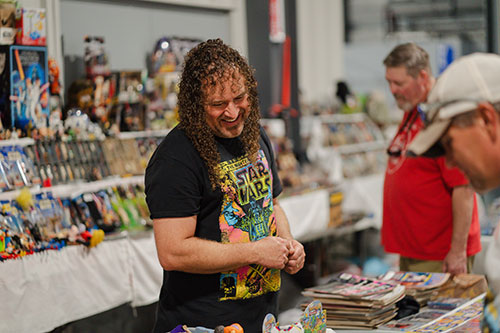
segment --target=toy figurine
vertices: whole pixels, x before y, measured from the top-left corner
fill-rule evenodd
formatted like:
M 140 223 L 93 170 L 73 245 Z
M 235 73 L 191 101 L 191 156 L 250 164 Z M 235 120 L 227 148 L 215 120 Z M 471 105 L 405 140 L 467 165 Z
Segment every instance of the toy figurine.
M 104 48 L 104 38 L 99 36 L 85 36 L 84 38 L 85 54 L 84 59 L 85 63 L 85 67 L 87 75 L 90 78 L 97 75 L 110 75 L 110 70 L 107 55 Z
M 53 58 L 49 58 L 48 61 L 49 73 L 50 91 L 51 95 L 60 95 L 61 88 L 60 83 L 59 77 L 60 73 L 59 67 L 55 59 Z

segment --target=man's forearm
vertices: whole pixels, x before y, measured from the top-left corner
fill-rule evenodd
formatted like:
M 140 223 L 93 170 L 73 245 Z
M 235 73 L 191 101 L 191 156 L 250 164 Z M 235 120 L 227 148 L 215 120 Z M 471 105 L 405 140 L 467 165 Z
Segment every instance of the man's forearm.
M 453 226 L 451 245 L 450 251 L 465 252 L 467 248 L 467 242 L 472 219 L 474 203 L 474 192 L 470 186 L 460 186 L 454 188 L 452 194 Z
M 195 237 L 191 237 L 178 244 L 176 250 L 170 250 L 168 254 L 168 264 L 163 266 L 168 270 L 175 270 L 192 273 L 204 274 L 219 273 L 217 272 L 232 270 L 242 266 L 250 264 L 256 261 L 255 254 L 252 243 L 224 244 Z
M 229 243 L 223 243 L 199 238 L 194 236 L 197 216 L 183 218 L 154 219 L 154 232 L 158 255 L 162 267 L 166 270 L 174 270 L 192 273 L 207 274 L 230 270 L 251 264 L 259 264 L 269 268 L 283 269 L 288 259 L 289 249 L 289 240 L 278 237 L 266 237 L 255 242 Z

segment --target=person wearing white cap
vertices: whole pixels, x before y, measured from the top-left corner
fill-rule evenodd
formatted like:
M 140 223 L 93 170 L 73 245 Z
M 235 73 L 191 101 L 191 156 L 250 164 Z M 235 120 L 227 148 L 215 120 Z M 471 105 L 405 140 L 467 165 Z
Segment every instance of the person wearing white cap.
M 407 158 L 406 153 L 409 145 L 424 125 L 423 121 L 417 109 L 418 104 L 426 101 L 427 97 L 435 82 L 430 67 L 429 57 L 426 51 L 414 43 L 407 43 L 396 46 L 383 61 L 386 68 L 386 79 L 398 105 L 405 113 L 397 132 L 387 150 L 389 156 L 384 183 L 382 243 L 386 251 L 400 254 L 400 271 L 448 272 L 455 274 L 464 273 L 472 270 L 473 256 L 481 250 L 480 234 L 476 203 L 474 194 L 462 172 L 456 168 L 452 169 L 447 168 L 443 157 L 437 159 L 421 158 Z
M 429 96 L 427 103 L 421 106 L 425 113 L 425 128 L 418 134 L 409 147 L 409 152 L 414 155 L 435 156 L 444 155 L 449 166 L 458 166 L 466 175 L 475 190 L 482 192 L 498 187 L 500 182 L 500 56 L 495 54 L 475 53 L 456 60 L 443 72 Z M 483 321 L 483 332 L 500 332 L 500 321 L 498 316 L 500 309 L 500 240 L 498 224 L 492 241 L 486 252 L 485 268 L 489 286 L 493 293 L 488 296 Z

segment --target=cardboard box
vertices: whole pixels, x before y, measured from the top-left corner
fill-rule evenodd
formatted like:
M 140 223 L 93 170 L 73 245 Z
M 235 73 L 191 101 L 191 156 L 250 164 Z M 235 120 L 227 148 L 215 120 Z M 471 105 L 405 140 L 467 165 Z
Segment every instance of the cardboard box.
M 0 45 L 9 45 L 13 44 L 16 36 L 15 21 L 15 15 L 16 9 L 14 3 L 0 3 L 0 18 L 1 16 L 0 25 Z
M 45 46 L 46 44 L 46 18 L 45 9 L 41 8 L 19 8 L 16 13 L 16 27 L 17 31 L 16 38 L 16 44 L 24 45 Z
M 441 297 L 466 298 L 473 298 L 478 296 L 486 292 L 488 288 L 487 282 L 484 275 L 468 274 L 458 274 L 449 279 L 447 282 L 438 289 L 434 298 Z

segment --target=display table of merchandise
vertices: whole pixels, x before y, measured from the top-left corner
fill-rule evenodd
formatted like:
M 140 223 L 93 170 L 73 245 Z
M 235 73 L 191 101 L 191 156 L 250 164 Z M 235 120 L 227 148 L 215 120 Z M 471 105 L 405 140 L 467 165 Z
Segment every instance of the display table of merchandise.
M 136 306 L 151 304 L 157 301 L 162 278 L 162 271 L 158 261 L 152 232 L 148 231 L 137 235 L 121 234 L 105 241 L 94 248 L 87 248 L 83 246 L 69 246 L 57 251 L 48 251 L 0 263 L 0 299 L 0 332 L 45 332 L 67 323 L 109 310 L 126 303 Z
M 130 302 L 131 306 L 144 306 L 157 302 L 162 281 L 162 270 L 158 260 L 152 231 L 148 230 L 138 234 L 126 232 L 110 237 L 96 247 L 69 246 L 57 251 L 47 251 L 17 259 L 0 262 L 0 296 L 2 300 L 0 307 L 0 332 L 36 332 L 49 331 L 64 324 L 100 313 Z M 327 235 L 354 232 L 371 226 L 371 219 L 362 220 L 354 225 L 338 228 L 329 228 L 329 191 L 322 189 L 280 199 L 280 203 L 288 217 L 293 236 L 303 242 L 321 238 Z M 141 183 L 144 176 L 126 178 L 114 178 L 95 182 L 61 185 L 50 188 L 34 189 L 31 192 L 50 191 L 59 198 L 118 184 Z M 19 191 L 0 193 L 0 199 L 11 200 L 18 196 Z

